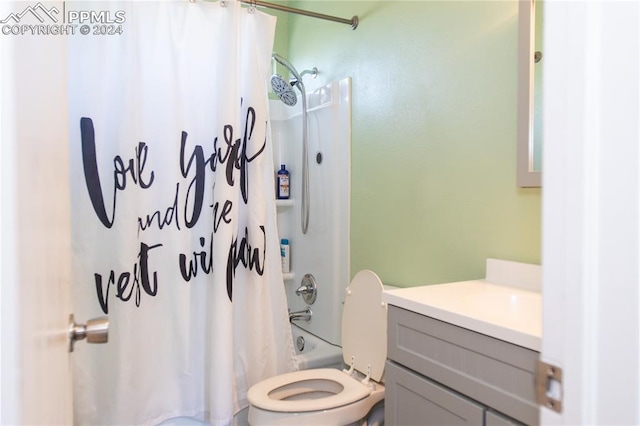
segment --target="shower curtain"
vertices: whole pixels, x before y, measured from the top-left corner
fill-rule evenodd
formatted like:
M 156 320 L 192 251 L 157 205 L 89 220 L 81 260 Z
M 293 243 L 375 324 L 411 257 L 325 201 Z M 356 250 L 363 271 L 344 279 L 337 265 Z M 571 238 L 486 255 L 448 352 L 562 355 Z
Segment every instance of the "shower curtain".
M 234 413 L 246 405 L 246 389 L 261 379 L 296 369 L 283 285 L 276 221 L 272 151 L 269 131 L 266 88 L 276 19 L 257 10 L 241 8 L 239 2 L 180 2 L 65 2 L 66 14 L 77 18 L 76 34 L 68 35 L 68 70 L 74 267 L 73 304 L 77 320 L 108 315 L 110 322 L 108 345 L 77 345 L 73 355 L 75 421 L 79 424 L 155 424 L 176 416 L 195 417 L 213 424 L 229 424 Z

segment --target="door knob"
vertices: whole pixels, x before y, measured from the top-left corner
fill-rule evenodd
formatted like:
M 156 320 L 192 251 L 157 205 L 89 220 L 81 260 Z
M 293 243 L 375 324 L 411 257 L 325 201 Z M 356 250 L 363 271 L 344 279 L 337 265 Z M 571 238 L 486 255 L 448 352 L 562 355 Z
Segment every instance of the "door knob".
M 87 321 L 86 325 L 84 324 L 76 324 L 72 313 L 69 317 L 68 337 L 69 335 L 69 352 L 73 352 L 75 342 L 86 338 L 88 343 L 104 343 L 108 342 L 108 332 L 109 324 L 108 317 L 95 318 Z

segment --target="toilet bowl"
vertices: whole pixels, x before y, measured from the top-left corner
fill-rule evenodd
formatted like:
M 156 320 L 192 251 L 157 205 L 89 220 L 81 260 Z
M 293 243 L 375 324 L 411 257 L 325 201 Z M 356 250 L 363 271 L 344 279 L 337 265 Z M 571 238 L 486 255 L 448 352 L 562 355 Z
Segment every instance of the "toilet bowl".
M 348 370 L 324 368 L 299 371 L 276 376 L 257 383 L 249 389 L 247 396 L 250 405 L 248 419 L 251 426 L 274 425 L 348 425 L 364 419 L 376 404 L 384 399 L 384 386 L 382 382 L 386 357 L 386 338 L 387 308 L 380 298 L 384 287 L 377 275 L 368 269 L 357 273 L 346 290 L 342 323 L 343 361 L 349 366 Z

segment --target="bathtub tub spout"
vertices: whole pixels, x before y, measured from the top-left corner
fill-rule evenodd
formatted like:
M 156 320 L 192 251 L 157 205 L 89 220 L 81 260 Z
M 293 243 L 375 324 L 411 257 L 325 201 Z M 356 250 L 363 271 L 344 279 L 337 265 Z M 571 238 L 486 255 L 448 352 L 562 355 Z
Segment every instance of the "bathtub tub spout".
M 300 321 L 302 320 L 308 322 L 311 320 L 312 314 L 310 307 L 307 307 L 305 310 L 293 312 L 289 311 L 289 321 L 291 322 L 296 321 Z

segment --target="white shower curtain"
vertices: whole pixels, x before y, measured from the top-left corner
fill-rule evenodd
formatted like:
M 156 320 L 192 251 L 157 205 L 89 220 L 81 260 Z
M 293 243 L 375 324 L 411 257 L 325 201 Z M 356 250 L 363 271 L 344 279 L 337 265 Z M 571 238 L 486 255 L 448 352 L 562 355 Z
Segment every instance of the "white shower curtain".
M 69 115 L 74 265 L 73 301 L 76 319 L 109 315 L 110 333 L 108 345 L 77 345 L 73 356 L 75 420 L 78 424 L 155 424 L 175 416 L 194 416 L 214 424 L 228 424 L 235 412 L 246 405 L 246 390 L 255 382 L 296 368 L 283 286 L 275 210 L 272 150 L 269 132 L 266 87 L 276 19 L 228 0 L 224 4 L 187 0 L 167 2 L 66 2 L 66 11 L 95 11 L 87 16 L 103 23 L 87 22 L 68 38 Z

